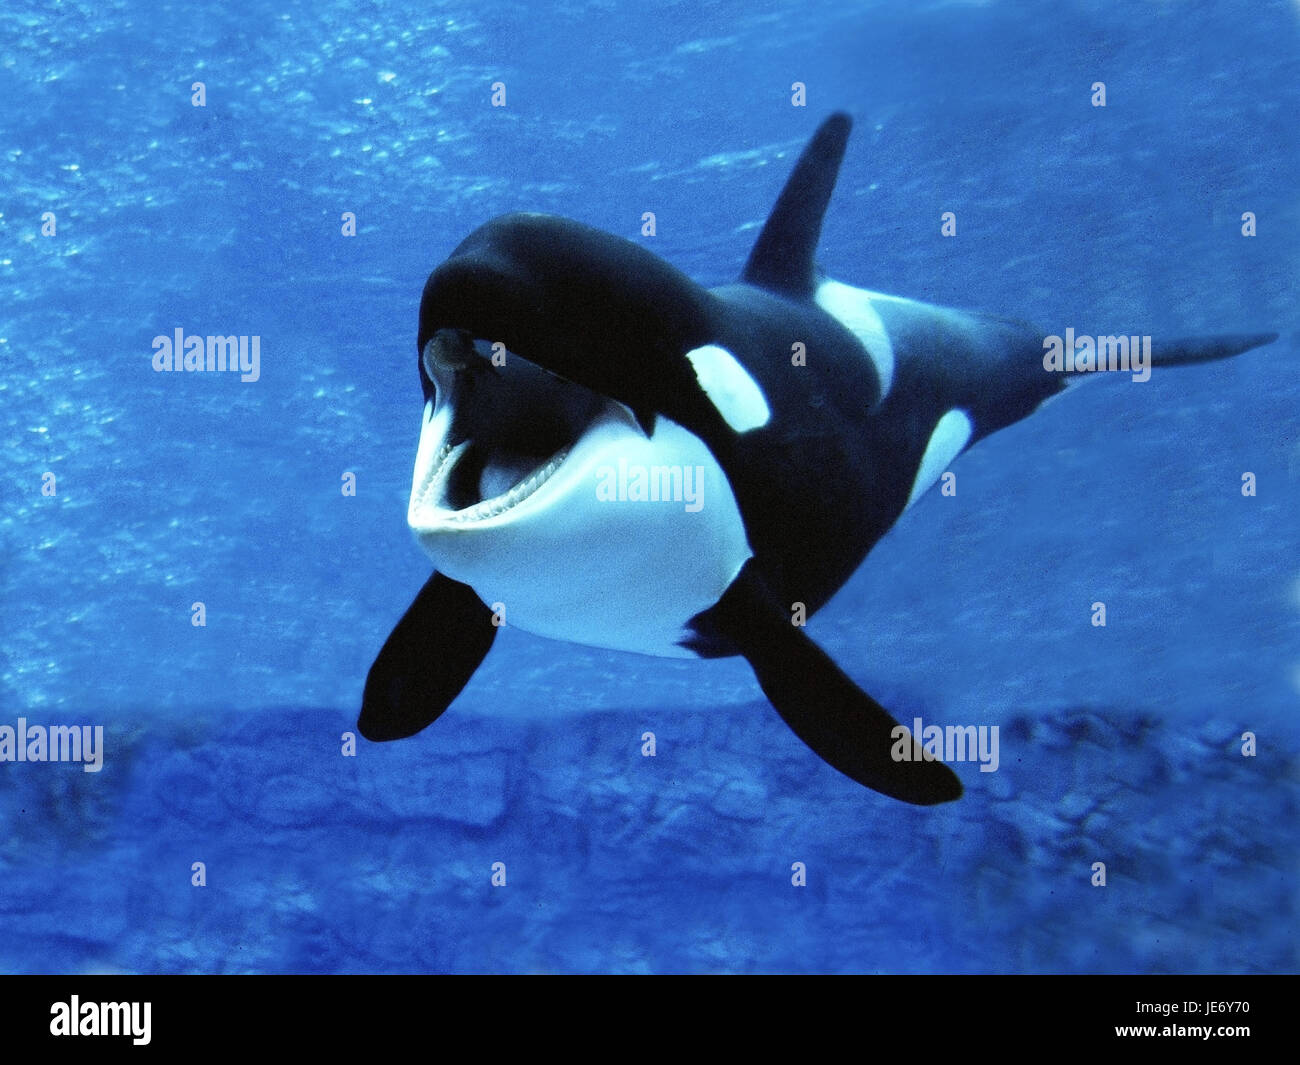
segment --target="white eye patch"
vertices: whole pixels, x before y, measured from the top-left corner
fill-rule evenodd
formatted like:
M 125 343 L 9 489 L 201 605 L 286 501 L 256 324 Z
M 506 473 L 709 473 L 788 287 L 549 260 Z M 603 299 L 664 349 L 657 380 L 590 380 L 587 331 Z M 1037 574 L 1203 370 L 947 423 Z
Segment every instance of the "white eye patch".
M 745 432 L 766 425 L 772 415 L 764 395 L 757 383 L 728 350 L 716 345 L 706 345 L 687 353 L 703 390 L 731 428 L 737 432 Z

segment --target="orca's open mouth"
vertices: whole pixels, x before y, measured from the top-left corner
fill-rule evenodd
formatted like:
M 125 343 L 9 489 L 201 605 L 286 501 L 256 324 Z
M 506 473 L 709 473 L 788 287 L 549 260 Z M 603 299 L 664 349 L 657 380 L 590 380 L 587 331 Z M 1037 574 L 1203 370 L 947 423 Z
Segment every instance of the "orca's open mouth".
M 423 432 L 412 504 L 441 511 L 444 520 L 475 521 L 493 517 L 527 499 L 560 468 L 576 441 L 614 401 L 589 389 L 563 379 L 490 342 L 475 339 L 462 330 L 441 329 L 425 344 L 421 367 L 434 389 Z

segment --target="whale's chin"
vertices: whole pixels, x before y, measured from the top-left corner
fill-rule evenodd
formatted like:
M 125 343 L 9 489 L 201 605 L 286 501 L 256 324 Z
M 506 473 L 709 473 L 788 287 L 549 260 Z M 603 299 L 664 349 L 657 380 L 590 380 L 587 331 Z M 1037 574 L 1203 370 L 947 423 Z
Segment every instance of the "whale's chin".
M 445 503 L 463 443 L 446 450 L 447 411 L 435 411 L 431 402 L 426 412 L 407 522 L 437 572 L 472 588 L 482 602 L 504 610 L 502 623 L 533 634 L 584 645 L 662 656 L 691 658 L 689 620 L 716 603 L 751 554 L 737 504 L 724 473 L 702 441 L 669 418 L 659 417 L 653 435 L 647 438 L 628 409 L 614 402 L 604 407 L 576 440 L 501 493 L 456 510 Z M 680 473 L 684 490 L 680 497 L 662 491 L 656 500 L 640 500 L 619 488 L 627 471 Z

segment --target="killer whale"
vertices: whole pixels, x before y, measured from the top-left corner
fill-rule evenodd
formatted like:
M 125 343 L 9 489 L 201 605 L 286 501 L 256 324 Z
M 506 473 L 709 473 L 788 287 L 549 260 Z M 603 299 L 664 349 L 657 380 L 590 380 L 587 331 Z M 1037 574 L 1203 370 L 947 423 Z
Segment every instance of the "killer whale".
M 912 758 L 899 759 L 895 718 L 844 674 L 793 619 L 812 615 L 851 576 L 875 543 L 961 452 L 1024 417 L 1065 388 L 1069 376 L 1044 369 L 1042 332 L 1028 324 L 869 292 L 823 276 L 814 256 L 850 131 L 849 116 L 837 112 L 822 123 L 800 155 L 736 283 L 707 290 L 639 245 L 568 219 L 522 212 L 493 219 L 471 233 L 427 279 L 420 305 L 416 358 L 425 405 L 407 520 L 436 569 L 385 642 L 367 676 L 357 729 L 371 741 L 409 737 L 436 719 L 458 695 L 492 646 L 499 608 L 521 629 L 573 642 L 671 656 L 745 656 L 770 702 L 795 733 L 829 764 L 870 789 L 923 806 L 959 798 L 963 790 L 956 774 L 913 743 Z M 667 487 L 674 471 L 697 471 L 704 504 L 695 510 L 599 497 L 598 476 L 619 462 L 658 472 Z M 1277 338 L 1274 333 L 1202 338 L 1157 345 L 1156 367 L 1228 357 Z

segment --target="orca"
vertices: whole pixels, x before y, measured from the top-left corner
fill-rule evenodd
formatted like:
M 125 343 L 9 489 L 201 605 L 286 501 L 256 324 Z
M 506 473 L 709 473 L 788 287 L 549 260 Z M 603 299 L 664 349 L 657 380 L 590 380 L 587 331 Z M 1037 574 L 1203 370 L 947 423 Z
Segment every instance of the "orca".
M 565 218 L 526 212 L 497 217 L 471 233 L 428 278 L 420 304 L 416 359 L 425 403 L 407 520 L 436 569 L 383 645 L 367 677 L 357 729 L 374 742 L 409 737 L 431 724 L 456 698 L 489 650 L 502 617 L 526 632 L 593 646 L 678 657 L 745 656 L 772 706 L 802 740 L 835 769 L 879 793 L 922 806 L 960 797 L 961 780 L 817 647 L 802 624 L 848 580 L 880 538 L 964 450 L 1034 412 L 1073 378 L 1046 366 L 1044 333 L 1025 323 L 868 292 L 825 276 L 814 261 L 822 224 L 850 134 L 850 117 L 836 112 L 821 124 L 798 159 L 736 283 L 706 290 L 641 245 Z M 1155 344 L 1155 367 L 1228 357 L 1276 339 L 1276 334 L 1244 334 Z

